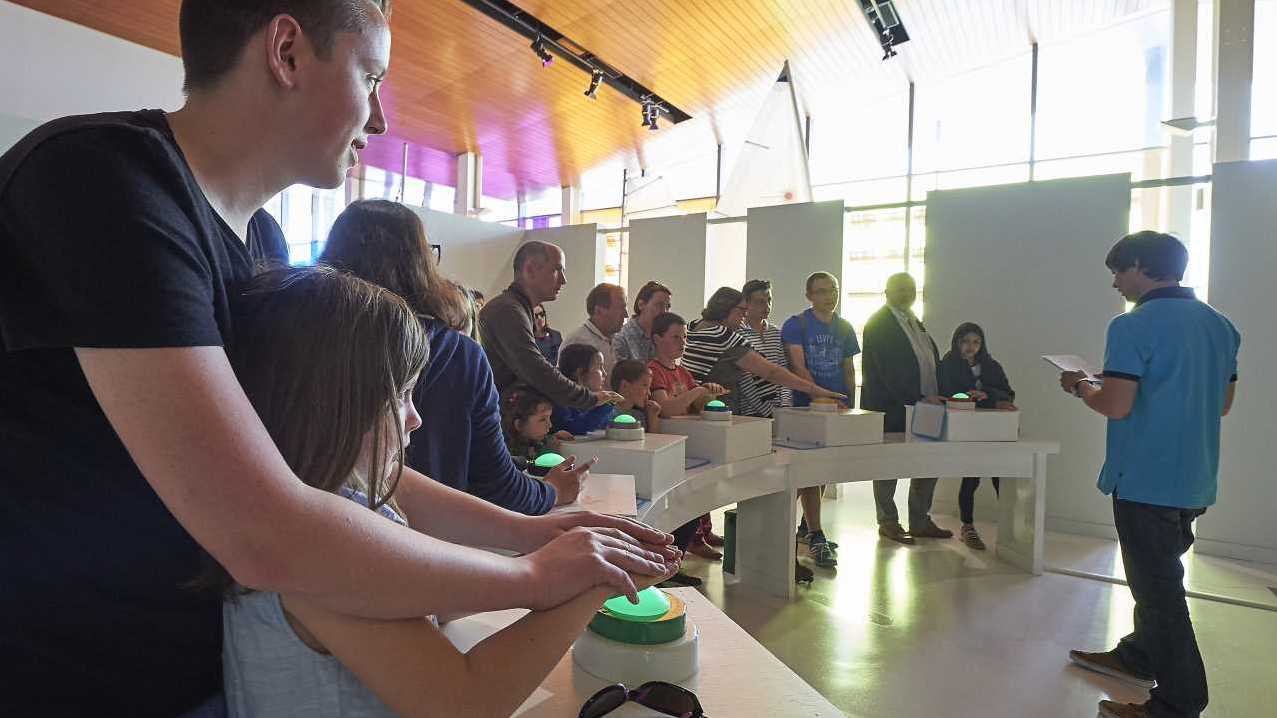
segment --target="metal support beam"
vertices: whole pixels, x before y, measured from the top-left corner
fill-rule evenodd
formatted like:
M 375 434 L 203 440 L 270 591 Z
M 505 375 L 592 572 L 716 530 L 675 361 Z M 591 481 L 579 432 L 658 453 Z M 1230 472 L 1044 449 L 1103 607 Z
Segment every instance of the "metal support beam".
M 1215 0 L 1214 7 L 1216 74 L 1215 82 L 1216 102 L 1216 162 L 1242 161 L 1249 158 L 1251 102 L 1251 89 L 1253 66 L 1255 0 Z

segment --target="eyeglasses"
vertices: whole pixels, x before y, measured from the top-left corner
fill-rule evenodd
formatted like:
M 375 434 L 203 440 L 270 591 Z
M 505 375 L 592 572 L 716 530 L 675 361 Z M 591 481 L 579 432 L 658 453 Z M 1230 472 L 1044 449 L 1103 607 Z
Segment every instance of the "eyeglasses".
M 633 690 L 627 690 L 623 684 L 614 684 L 601 689 L 585 702 L 577 718 L 599 718 L 615 710 L 628 701 L 633 701 L 643 706 L 662 713 L 680 718 L 707 718 L 695 694 L 680 686 L 662 681 L 650 681 Z

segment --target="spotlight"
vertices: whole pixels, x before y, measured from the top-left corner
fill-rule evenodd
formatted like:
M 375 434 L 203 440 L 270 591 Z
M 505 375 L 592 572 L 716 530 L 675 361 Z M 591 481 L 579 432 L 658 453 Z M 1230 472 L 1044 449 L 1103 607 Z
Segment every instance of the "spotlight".
M 642 100 L 642 126 L 646 127 L 651 131 L 655 131 L 659 129 L 658 124 L 658 119 L 660 111 L 660 106 L 650 100 Z
M 531 48 L 541 61 L 543 67 L 549 67 L 553 61 L 553 57 L 546 48 L 545 41 L 539 35 L 531 44 Z
M 585 91 L 584 95 L 591 99 L 597 99 L 597 92 L 600 84 L 603 78 L 603 73 L 599 70 L 596 69 L 592 71 L 591 78 L 588 89 Z

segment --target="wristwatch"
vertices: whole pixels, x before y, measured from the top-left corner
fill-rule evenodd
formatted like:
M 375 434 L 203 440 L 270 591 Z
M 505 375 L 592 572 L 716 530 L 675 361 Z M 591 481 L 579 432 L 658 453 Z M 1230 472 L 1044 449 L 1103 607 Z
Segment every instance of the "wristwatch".
M 1085 383 L 1093 383 L 1092 380 L 1086 377 L 1084 377 L 1075 382 L 1073 388 L 1073 392 L 1074 396 L 1078 398 L 1083 398 L 1080 390 L 1081 385 Z

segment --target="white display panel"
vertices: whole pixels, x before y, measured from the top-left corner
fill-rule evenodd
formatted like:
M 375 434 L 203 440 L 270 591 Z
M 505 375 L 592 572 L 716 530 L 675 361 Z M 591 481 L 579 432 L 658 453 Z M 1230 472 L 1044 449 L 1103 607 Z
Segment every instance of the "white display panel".
M 629 226 L 627 282 L 627 295 L 631 304 L 642 286 L 649 280 L 656 280 L 671 289 L 673 310 L 689 321 L 699 315 L 706 294 L 707 228 L 705 213 L 635 220 Z
M 771 321 L 779 326 L 788 317 L 805 309 L 808 305 L 805 295 L 805 280 L 812 272 L 825 270 L 840 278 L 844 261 L 843 231 L 845 219 L 842 200 L 752 208 L 748 212 L 748 225 L 746 261 L 746 279 L 771 279 L 774 305 Z

